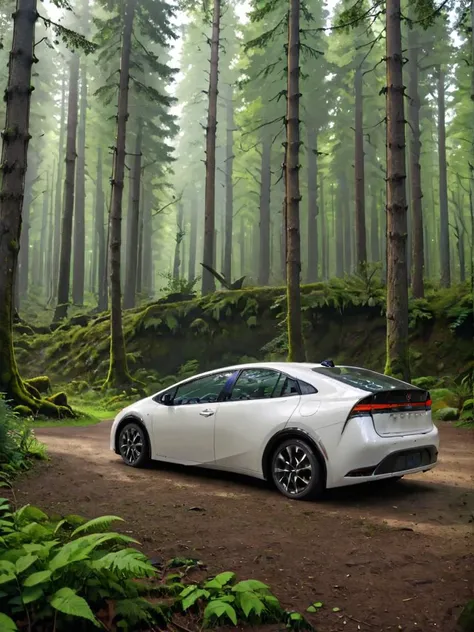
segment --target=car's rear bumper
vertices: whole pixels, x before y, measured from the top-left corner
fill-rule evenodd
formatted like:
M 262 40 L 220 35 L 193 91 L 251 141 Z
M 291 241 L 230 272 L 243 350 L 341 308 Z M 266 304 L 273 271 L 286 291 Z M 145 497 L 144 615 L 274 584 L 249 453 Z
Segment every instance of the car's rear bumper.
M 342 435 L 334 453 L 329 455 L 327 488 L 356 484 L 427 471 L 436 466 L 438 458 L 439 438 L 437 429 L 434 425 L 430 431 L 425 433 L 380 438 L 367 418 L 353 419 Z

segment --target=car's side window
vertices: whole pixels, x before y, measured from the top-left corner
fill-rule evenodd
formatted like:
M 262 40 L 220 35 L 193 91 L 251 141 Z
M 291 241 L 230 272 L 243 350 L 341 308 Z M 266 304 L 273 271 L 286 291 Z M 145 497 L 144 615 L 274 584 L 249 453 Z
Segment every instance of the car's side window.
M 240 374 L 233 388 L 231 395 L 226 401 L 236 401 L 260 399 L 268 399 L 272 397 L 275 390 L 280 382 L 281 373 L 268 369 L 245 369 Z
M 195 404 L 212 403 L 217 401 L 224 387 L 228 381 L 235 373 L 231 371 L 209 375 L 178 386 L 172 400 L 171 405 L 176 406 Z
M 304 395 L 310 394 L 314 394 L 318 392 L 317 388 L 307 383 L 300 380 L 298 382 L 301 394 Z

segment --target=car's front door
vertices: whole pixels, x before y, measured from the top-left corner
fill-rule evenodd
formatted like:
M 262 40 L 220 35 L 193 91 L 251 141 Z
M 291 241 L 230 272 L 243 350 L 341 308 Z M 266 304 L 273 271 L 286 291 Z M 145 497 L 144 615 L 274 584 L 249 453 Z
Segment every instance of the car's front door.
M 216 465 L 233 470 L 252 473 L 258 473 L 261 469 L 262 448 L 268 436 L 285 426 L 298 405 L 300 398 L 297 382 L 279 372 L 267 369 L 245 369 L 240 374 L 229 396 L 220 403 L 215 428 L 215 453 Z
M 161 396 L 156 403 L 156 410 L 153 416 L 153 458 L 162 459 L 188 464 L 213 463 L 215 458 L 214 451 L 214 429 L 219 397 L 225 386 L 230 384 L 234 372 L 227 371 L 211 374 L 185 383 L 166 392 L 168 397 Z

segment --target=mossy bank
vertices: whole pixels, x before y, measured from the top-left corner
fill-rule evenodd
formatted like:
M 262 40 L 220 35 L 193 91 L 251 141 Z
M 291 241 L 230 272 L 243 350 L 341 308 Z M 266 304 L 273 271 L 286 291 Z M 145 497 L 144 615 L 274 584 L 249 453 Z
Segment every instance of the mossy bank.
M 285 314 L 285 292 L 283 288 L 252 288 L 230 292 L 218 292 L 211 296 L 177 303 L 155 302 L 124 312 L 124 332 L 132 372 L 163 377 L 177 375 L 191 360 L 193 369 L 205 370 L 248 359 L 264 360 L 284 358 L 286 353 L 284 320 Z M 329 356 L 336 361 L 356 364 L 383 371 L 385 357 L 385 294 L 382 285 L 372 283 L 368 285 L 358 280 L 350 282 L 346 279 L 302 287 L 302 299 L 307 360 L 317 362 Z M 465 284 L 445 291 L 428 291 L 426 299 L 410 301 L 411 364 L 413 376 L 458 374 L 468 369 L 473 362 L 473 324 L 472 295 Z M 84 380 L 90 385 L 105 378 L 109 351 L 109 314 L 77 316 L 54 331 L 35 333 L 25 325 L 17 325 L 15 337 L 16 353 L 23 376 L 47 375 L 56 381 Z

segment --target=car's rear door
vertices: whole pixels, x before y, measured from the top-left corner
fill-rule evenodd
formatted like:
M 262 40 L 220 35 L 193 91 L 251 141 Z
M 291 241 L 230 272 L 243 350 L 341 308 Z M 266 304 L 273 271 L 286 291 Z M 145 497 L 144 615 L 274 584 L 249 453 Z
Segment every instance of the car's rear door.
M 236 381 L 230 394 L 228 394 L 220 404 L 216 417 L 215 432 L 215 453 L 216 465 L 226 469 L 257 474 L 261 473 L 261 463 L 262 449 L 269 435 L 284 427 L 299 404 L 300 398 L 297 382 L 275 370 L 250 368 L 242 371 Z
M 166 406 L 163 393 L 156 403 L 156 410 L 152 417 L 153 421 L 153 458 L 188 464 L 212 464 L 214 460 L 214 429 L 219 397 L 223 391 L 231 382 L 236 372 L 230 370 L 204 376 L 185 383 L 166 392 L 172 397 Z

